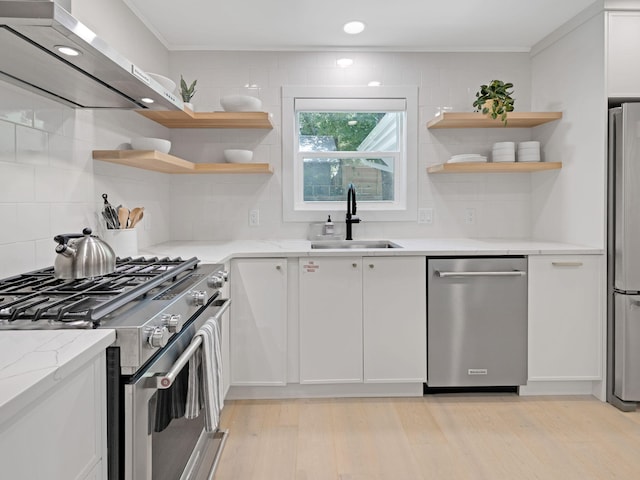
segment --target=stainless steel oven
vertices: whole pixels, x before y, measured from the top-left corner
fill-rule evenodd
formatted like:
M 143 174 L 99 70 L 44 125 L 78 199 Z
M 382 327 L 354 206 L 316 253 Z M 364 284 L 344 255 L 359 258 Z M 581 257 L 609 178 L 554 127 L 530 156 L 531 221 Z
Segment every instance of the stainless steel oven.
M 215 470 L 217 460 L 226 439 L 226 432 L 219 431 L 208 433 L 204 427 L 204 412 L 194 419 L 187 420 L 184 415 L 184 400 L 188 360 L 199 347 L 195 334 L 205 321 L 220 322 L 231 300 L 215 300 L 205 309 L 142 370 L 126 380 L 123 385 L 124 451 L 125 479 L 181 480 L 209 478 Z
M 207 321 L 219 324 L 231 301 L 223 298 L 222 291 L 227 275 L 222 265 L 201 264 L 197 258 L 117 258 L 115 272 L 98 277 L 75 279 L 55 278 L 53 266 L 0 280 L 0 329 L 30 329 L 107 328 L 116 330 L 116 341 L 107 351 L 107 400 L 108 470 L 109 480 L 194 480 L 212 477 L 226 435 L 217 428 L 204 429 L 204 410 L 195 418 L 188 420 L 184 415 L 185 376 L 188 372 L 188 360 L 199 348 L 200 336 L 196 334 Z

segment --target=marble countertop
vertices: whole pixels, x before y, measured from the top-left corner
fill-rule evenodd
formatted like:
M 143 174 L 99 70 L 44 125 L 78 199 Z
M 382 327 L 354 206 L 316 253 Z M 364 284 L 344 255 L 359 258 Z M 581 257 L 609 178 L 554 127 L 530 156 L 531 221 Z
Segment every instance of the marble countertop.
M 71 330 L 5 331 L 0 331 L 0 425 L 17 414 L 27 405 L 40 397 L 51 388 L 83 366 L 96 355 L 115 341 L 115 331 L 108 329 L 86 330 Z
M 483 255 L 602 254 L 604 250 L 588 246 L 531 240 L 482 239 L 403 239 L 387 238 L 403 248 L 385 249 L 336 249 L 319 250 L 311 249 L 311 242 L 307 240 L 260 240 L 219 242 L 203 241 L 174 241 L 151 246 L 140 251 L 140 255 L 179 257 L 184 258 L 197 257 L 204 263 L 223 263 L 235 257 L 272 257 L 343 256 L 466 255 Z M 56 384 L 74 372 L 115 340 L 115 331 L 107 329 L 88 330 L 0 331 L 0 424 L 19 412 L 28 403 L 37 399 Z
M 356 255 L 373 256 L 438 255 L 530 255 L 553 254 L 604 254 L 603 249 L 589 246 L 554 242 L 531 240 L 446 238 L 430 239 L 403 239 L 387 238 L 403 248 L 383 249 L 311 249 L 311 242 L 307 240 L 245 240 L 221 242 L 207 241 L 175 241 L 149 246 L 140 251 L 141 255 L 163 256 L 188 258 L 197 257 L 204 263 L 223 263 L 235 257 L 261 257 L 344 256 Z

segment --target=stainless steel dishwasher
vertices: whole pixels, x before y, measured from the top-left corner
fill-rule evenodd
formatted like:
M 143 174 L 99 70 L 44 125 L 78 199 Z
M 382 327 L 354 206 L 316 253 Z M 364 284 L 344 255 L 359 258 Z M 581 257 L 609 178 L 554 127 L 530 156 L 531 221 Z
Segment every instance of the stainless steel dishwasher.
M 499 387 L 524 385 L 527 380 L 527 258 L 520 256 L 504 257 L 438 258 L 428 258 L 427 281 L 427 373 L 427 387 Z

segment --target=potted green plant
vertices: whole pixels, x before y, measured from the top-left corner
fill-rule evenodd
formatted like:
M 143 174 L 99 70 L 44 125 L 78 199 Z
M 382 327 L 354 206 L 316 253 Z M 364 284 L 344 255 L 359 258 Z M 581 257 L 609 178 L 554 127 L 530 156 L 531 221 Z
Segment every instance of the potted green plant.
M 184 103 L 186 107 L 193 111 L 194 110 L 193 105 L 191 102 L 192 97 L 194 96 L 196 92 L 195 87 L 198 80 L 194 80 L 189 87 L 181 74 L 180 86 L 181 96 Z
M 507 113 L 514 111 L 514 100 L 512 97 L 513 91 L 508 90 L 513 88 L 513 83 L 508 83 L 498 80 L 493 80 L 487 85 L 481 85 L 480 89 L 476 94 L 476 99 L 473 104 L 477 111 L 489 116 L 493 119 L 499 118 L 506 126 L 507 122 Z

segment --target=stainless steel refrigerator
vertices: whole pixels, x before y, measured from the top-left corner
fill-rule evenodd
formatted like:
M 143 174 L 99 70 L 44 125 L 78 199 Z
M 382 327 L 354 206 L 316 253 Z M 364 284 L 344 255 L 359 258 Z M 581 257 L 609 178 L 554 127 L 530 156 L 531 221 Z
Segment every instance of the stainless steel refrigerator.
M 622 410 L 633 410 L 640 401 L 640 103 L 626 103 L 609 111 L 608 220 L 608 364 L 608 400 Z

